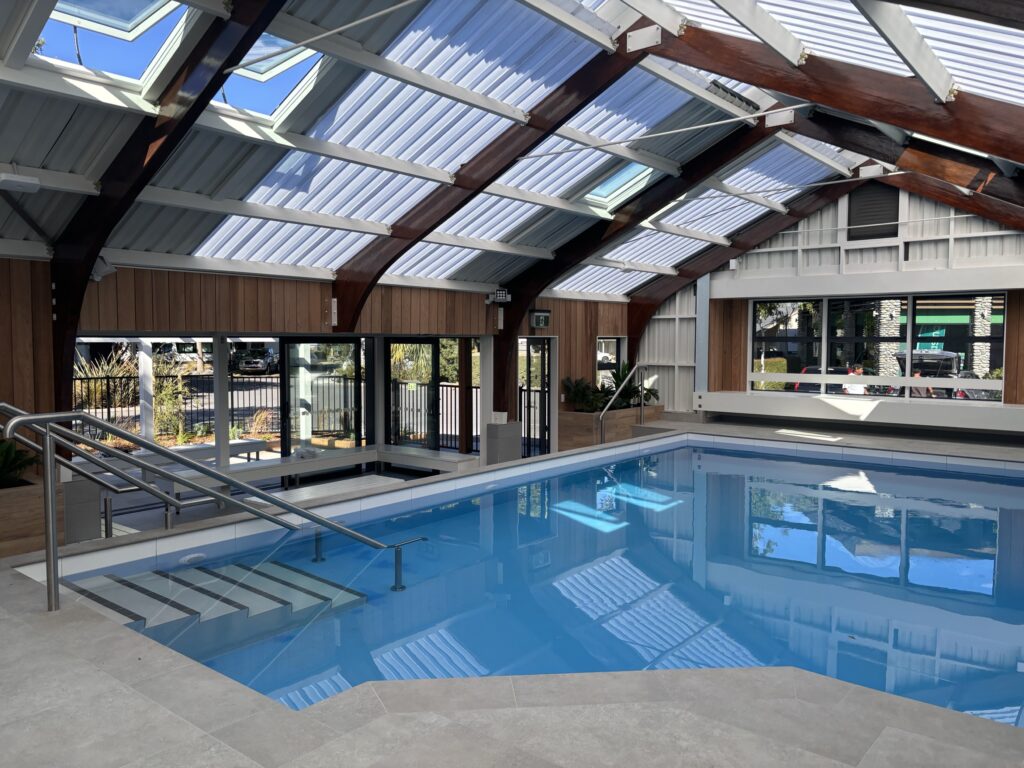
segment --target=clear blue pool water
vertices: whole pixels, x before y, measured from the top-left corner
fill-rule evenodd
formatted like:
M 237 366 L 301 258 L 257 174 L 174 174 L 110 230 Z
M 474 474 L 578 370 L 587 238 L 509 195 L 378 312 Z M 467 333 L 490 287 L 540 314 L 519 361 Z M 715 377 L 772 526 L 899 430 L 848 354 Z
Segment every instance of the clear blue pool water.
M 368 680 L 651 669 L 788 665 L 1020 726 L 1024 688 L 1024 484 L 1019 480 L 696 448 L 683 448 L 571 471 L 564 467 L 482 495 L 405 504 L 386 519 L 358 528 L 389 543 L 424 534 L 430 539 L 405 550 L 405 592 L 392 592 L 393 558 L 332 534 L 324 539 L 325 561 L 313 562 L 311 541 L 264 534 L 259 547 L 223 558 L 208 549 L 203 564 L 280 562 L 363 593 L 366 601 L 340 608 L 322 607 L 301 622 L 255 627 L 240 621 L 205 635 L 194 623 L 160 639 L 210 667 L 296 709 Z M 161 566 L 170 572 L 188 567 L 179 560 Z

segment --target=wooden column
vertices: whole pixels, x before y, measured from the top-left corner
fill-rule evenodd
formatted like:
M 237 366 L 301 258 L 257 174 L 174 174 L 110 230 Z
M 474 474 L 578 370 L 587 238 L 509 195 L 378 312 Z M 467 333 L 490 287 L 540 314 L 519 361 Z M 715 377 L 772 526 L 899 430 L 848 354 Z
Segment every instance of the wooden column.
M 473 427 L 472 367 L 472 338 L 459 338 L 458 343 L 458 420 L 459 452 L 466 454 L 472 453 Z
M 710 301 L 710 313 L 708 355 L 708 390 L 713 392 L 718 391 L 747 391 L 747 369 L 749 362 L 747 358 L 747 301 L 743 299 L 719 299 Z
M 1024 404 L 1024 290 L 1012 290 L 1007 292 L 1004 323 L 1004 381 L 1003 400 L 1005 404 L 1016 405 Z

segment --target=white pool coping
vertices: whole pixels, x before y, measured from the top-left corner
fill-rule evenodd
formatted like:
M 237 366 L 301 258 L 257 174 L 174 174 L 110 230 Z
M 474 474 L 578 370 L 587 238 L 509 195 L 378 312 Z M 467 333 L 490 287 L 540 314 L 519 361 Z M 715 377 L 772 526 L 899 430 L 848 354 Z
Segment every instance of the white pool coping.
M 483 468 L 453 477 L 445 475 L 407 482 L 407 487 L 361 496 L 353 492 L 354 497 L 310 509 L 350 527 L 376 521 L 410 509 L 394 509 L 415 502 L 417 508 L 449 503 L 480 493 L 495 492 L 523 481 L 560 474 L 559 470 L 569 466 L 581 469 L 622 458 L 635 458 L 682 448 L 714 448 L 758 454 L 770 454 L 775 458 L 800 458 L 855 462 L 883 467 L 936 470 L 948 473 L 1024 479 L 1024 462 L 992 460 L 930 454 L 811 444 L 772 439 L 732 437 L 693 433 L 675 433 L 664 436 L 649 436 L 600 447 L 583 448 L 550 456 L 541 456 Z M 61 577 L 135 561 L 165 562 L 176 553 L 217 546 L 216 557 L 250 549 L 257 534 L 283 531 L 279 525 L 243 514 L 208 521 L 202 528 L 147 532 L 89 543 L 83 550 L 62 555 L 60 565 Z M 37 581 L 45 581 L 45 563 L 41 560 L 17 566 L 18 571 Z M 291 513 L 283 513 L 282 519 L 301 525 L 310 535 L 317 526 Z

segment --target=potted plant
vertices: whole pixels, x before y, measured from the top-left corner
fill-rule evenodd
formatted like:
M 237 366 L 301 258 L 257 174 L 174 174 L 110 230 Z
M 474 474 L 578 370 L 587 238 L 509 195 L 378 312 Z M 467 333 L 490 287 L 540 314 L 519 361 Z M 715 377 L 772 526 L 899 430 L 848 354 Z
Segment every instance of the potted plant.
M 0 509 L 3 515 L 4 535 L 0 541 L 0 557 L 40 550 L 45 544 L 43 507 L 44 487 L 37 477 L 26 474 L 39 461 L 33 453 L 18 448 L 13 440 L 0 440 Z M 62 519 L 61 510 L 64 495 L 58 488 L 58 516 Z
M 31 484 L 22 478 L 26 471 L 37 463 L 37 457 L 28 451 L 19 449 L 13 440 L 0 440 L 0 489 L 13 488 Z
M 629 367 L 623 366 L 612 372 L 612 384 L 598 387 L 586 379 L 566 377 L 562 382 L 565 401 L 572 409 L 559 412 L 559 450 L 565 450 L 593 445 L 600 441 L 600 414 L 614 397 L 614 401 L 605 416 L 605 432 L 607 441 L 622 440 L 632 436 L 632 428 L 639 418 L 634 410 L 639 406 L 641 399 L 640 385 L 634 378 L 624 385 L 616 398 L 615 393 L 629 375 Z M 662 407 L 654 404 L 658 398 L 658 390 L 651 388 L 644 388 L 643 403 L 653 409 L 652 418 L 657 418 Z

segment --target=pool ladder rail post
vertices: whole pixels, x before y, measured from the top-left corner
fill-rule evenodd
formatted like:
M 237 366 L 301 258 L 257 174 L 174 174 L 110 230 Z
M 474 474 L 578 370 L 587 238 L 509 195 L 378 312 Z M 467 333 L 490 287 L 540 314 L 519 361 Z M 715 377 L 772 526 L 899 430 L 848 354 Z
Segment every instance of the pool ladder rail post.
M 647 364 L 637 362 L 630 371 L 627 376 L 615 391 L 613 395 L 601 412 L 599 416 L 599 436 L 600 444 L 604 444 L 606 439 L 605 430 L 605 417 L 608 411 L 612 406 L 622 391 L 629 383 L 639 370 L 642 373 L 639 379 L 640 395 L 640 406 L 639 422 L 641 425 L 645 424 L 645 402 L 646 394 L 645 377 L 647 369 Z
M 0 403 L 0 415 L 8 419 L 2 435 L 38 452 L 42 456 L 44 481 L 44 531 L 45 539 L 47 602 L 49 611 L 59 610 L 59 549 L 57 517 L 58 465 L 99 485 L 109 493 L 116 494 L 140 490 L 162 500 L 167 508 L 193 505 L 197 501 L 182 502 L 144 479 L 146 472 L 175 481 L 213 501 L 234 507 L 291 531 L 298 531 L 302 526 L 243 500 L 252 497 L 320 527 L 313 533 L 316 558 L 323 559 L 321 528 L 335 532 L 378 550 L 396 549 L 395 591 L 403 591 L 401 547 L 428 538 L 419 537 L 391 545 L 379 541 L 239 480 L 102 420 L 86 412 L 74 411 L 40 414 L 32 414 L 7 403 Z M 65 426 L 77 421 L 95 430 L 119 437 L 138 447 L 213 480 L 215 487 L 210 487 L 131 453 L 116 451 L 116 459 L 143 471 L 143 478 L 134 477 L 107 459 L 91 453 L 86 448 L 112 456 L 115 449 Z M 102 471 L 124 480 L 128 485 L 118 486 L 57 453 L 58 446 Z M 108 496 L 104 501 L 103 514 L 106 538 L 112 535 L 112 507 Z M 18 430 L 31 432 L 42 438 L 41 445 L 34 442 Z M 244 498 L 232 498 L 231 489 L 239 491 Z

